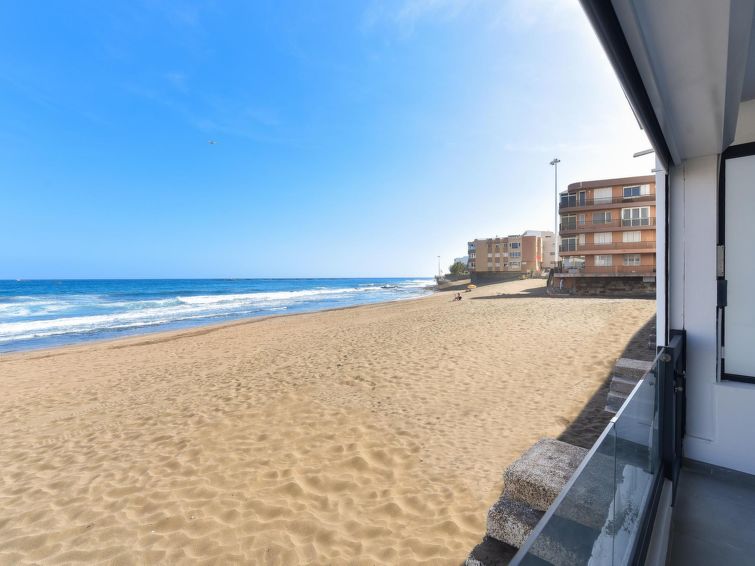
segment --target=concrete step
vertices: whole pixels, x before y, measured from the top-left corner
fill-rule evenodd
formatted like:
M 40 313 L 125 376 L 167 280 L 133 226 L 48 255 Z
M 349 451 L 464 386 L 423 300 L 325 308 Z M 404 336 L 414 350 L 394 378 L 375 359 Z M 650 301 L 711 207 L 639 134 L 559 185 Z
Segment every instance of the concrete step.
M 618 393 L 611 392 L 609 391 L 606 402 L 605 411 L 615 414 L 619 410 L 626 400 L 627 395 Z
M 616 375 L 614 375 L 611 381 L 609 390 L 610 392 L 626 396 L 631 392 L 639 381 L 639 379 L 621 377 Z
M 626 379 L 632 379 L 635 381 L 637 381 L 645 375 L 646 370 L 642 370 L 638 369 L 615 366 L 613 371 L 613 375 L 619 377 Z
M 550 520 L 555 521 L 549 530 L 543 531 L 531 549 L 530 559 L 538 558 L 545 561 L 543 564 L 563 566 L 588 563 L 592 548 L 592 543 L 600 531 L 566 517 L 555 516 Z M 486 539 L 492 539 L 506 544 L 503 548 L 515 547 L 520 549 L 544 513 L 533 509 L 518 501 L 509 498 L 504 495 L 489 511 Z M 466 561 L 466 566 L 491 566 L 501 564 L 492 554 L 485 555 L 479 545 Z M 569 534 L 566 536 L 548 536 L 556 531 Z
M 464 563 L 464 566 L 508 566 L 511 560 L 516 553 L 517 548 L 495 539 L 486 535 L 481 542 L 473 549 Z
M 520 458 L 508 467 L 504 475 L 505 493 L 509 498 L 522 502 L 539 511 L 545 511 L 553 501 L 579 465 L 588 451 L 583 448 L 553 439 L 546 438 L 538 441 Z
M 504 493 L 501 498 L 488 510 L 486 534 L 495 539 L 518 548 L 523 544 L 544 513 L 545 512 L 533 509 L 526 504 L 511 498 Z

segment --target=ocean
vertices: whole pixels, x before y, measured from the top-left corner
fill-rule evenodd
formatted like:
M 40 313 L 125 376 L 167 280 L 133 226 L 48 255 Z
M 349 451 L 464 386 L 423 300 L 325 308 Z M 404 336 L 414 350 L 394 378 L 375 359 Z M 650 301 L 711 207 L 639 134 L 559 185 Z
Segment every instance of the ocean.
M 303 312 L 414 298 L 428 294 L 434 281 L 430 278 L 392 278 L 350 279 L 182 279 L 130 280 L 44 280 L 0 281 L 0 352 L 36 349 L 197 326 L 204 324 L 270 315 Z

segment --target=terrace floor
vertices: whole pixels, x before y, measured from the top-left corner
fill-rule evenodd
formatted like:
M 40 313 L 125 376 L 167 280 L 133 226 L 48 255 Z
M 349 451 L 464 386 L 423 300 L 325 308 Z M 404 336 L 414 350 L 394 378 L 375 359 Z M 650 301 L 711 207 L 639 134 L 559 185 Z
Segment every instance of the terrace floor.
M 753 527 L 755 523 L 755 477 L 737 472 L 695 463 L 691 463 L 682 469 L 672 521 L 668 566 L 725 565 L 755 565 L 755 539 Z

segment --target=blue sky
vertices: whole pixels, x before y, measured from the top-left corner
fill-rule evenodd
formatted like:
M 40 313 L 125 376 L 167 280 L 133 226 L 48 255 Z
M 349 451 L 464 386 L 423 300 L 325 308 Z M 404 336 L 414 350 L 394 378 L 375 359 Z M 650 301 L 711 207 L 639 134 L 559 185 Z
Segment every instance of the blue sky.
M 631 153 L 649 147 L 577 1 L 513 0 L 458 0 L 207 2 L 134 1 L 70 2 L 3 2 L 0 16 L 0 278 L 97 277 L 413 276 L 434 274 L 439 254 L 445 264 L 465 252 L 468 239 L 553 227 L 553 155 L 561 158 L 560 185 L 583 179 L 650 173 L 653 157 L 633 159 Z

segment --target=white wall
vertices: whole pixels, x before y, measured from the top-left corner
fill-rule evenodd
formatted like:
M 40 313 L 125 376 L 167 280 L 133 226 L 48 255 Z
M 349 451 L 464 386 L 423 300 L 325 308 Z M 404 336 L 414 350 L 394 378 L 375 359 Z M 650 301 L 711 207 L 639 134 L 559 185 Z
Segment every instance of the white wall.
M 714 155 L 689 160 L 670 170 L 669 324 L 672 329 L 684 328 L 687 332 L 687 434 L 684 443 L 685 457 L 755 474 L 755 385 L 717 381 L 716 370 L 717 337 L 716 332 L 716 263 L 718 156 Z M 664 304 L 659 299 L 659 309 Z

